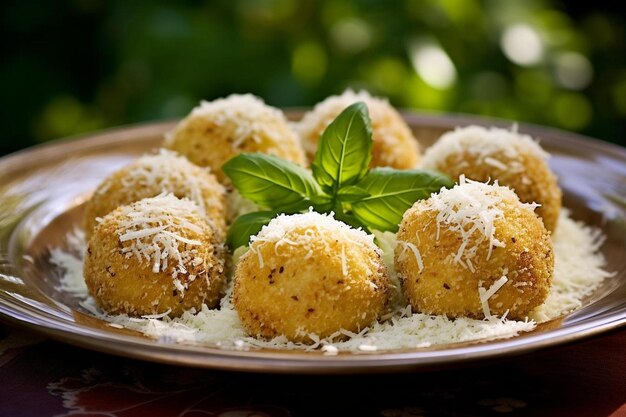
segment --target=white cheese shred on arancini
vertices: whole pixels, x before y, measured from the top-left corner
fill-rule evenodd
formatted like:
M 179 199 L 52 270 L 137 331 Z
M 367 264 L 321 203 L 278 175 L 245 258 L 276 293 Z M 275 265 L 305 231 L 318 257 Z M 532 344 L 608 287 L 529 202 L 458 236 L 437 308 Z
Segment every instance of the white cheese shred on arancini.
M 341 330 L 325 339 L 310 334 L 312 344 L 295 344 L 282 336 L 269 340 L 261 340 L 247 335 L 232 304 L 232 281 L 229 285 L 218 309 L 210 309 L 205 305 L 198 311 L 191 309 L 178 318 L 150 316 L 138 318 L 121 315 L 109 315 L 99 309 L 88 293 L 82 277 L 82 255 L 85 249 L 84 235 L 69 234 L 66 246 L 51 251 L 51 261 L 61 272 L 59 288 L 74 295 L 86 312 L 110 323 L 140 332 L 162 343 L 193 343 L 235 350 L 251 350 L 256 348 L 318 350 L 331 356 L 344 351 L 368 355 L 365 346 L 375 347 L 377 352 L 389 349 L 405 349 L 426 348 L 440 344 L 507 338 L 535 329 L 537 323 L 556 318 L 583 305 L 583 300 L 606 279 L 614 275 L 604 270 L 605 260 L 599 249 L 603 238 L 599 231 L 569 218 L 569 212 L 563 210 L 554 235 L 555 269 L 552 290 L 545 304 L 536 309 L 528 320 L 518 321 L 491 316 L 484 320 L 465 318 L 449 319 L 444 316 L 436 316 L 414 313 L 402 298 L 395 299 L 392 314 L 357 333 Z M 376 237 L 385 251 L 383 258 L 393 259 L 393 249 L 396 245 L 395 234 L 377 232 Z M 284 218 L 275 223 L 276 227 L 268 228 L 263 235 L 265 239 L 276 241 L 280 240 L 280 228 L 289 226 Z M 299 224 L 324 223 L 332 221 L 331 216 L 305 213 Z M 482 294 L 492 296 L 506 282 L 501 278 Z M 365 243 L 371 244 L 371 237 L 362 232 L 356 234 L 346 231 Z M 233 255 L 238 259 L 244 252 L 240 249 Z
M 492 317 L 489 306 L 488 301 L 501 287 L 505 285 L 508 280 L 507 276 L 503 276 L 497 280 L 487 289 L 479 285 L 478 290 L 480 302 L 482 307 L 483 313 L 486 318 Z
M 328 232 L 361 246 L 369 248 L 382 256 L 382 252 L 374 242 L 374 236 L 366 233 L 362 230 L 353 228 L 344 223 L 334 219 L 334 214 L 321 214 L 311 210 L 305 213 L 290 215 L 280 214 L 263 227 L 257 235 L 251 237 L 250 251 L 259 257 L 259 262 L 262 268 L 262 260 L 261 253 L 257 248 L 256 243 L 273 243 L 275 247 L 275 253 L 279 254 L 281 245 L 304 246 L 310 245 L 314 242 L 326 242 L 322 239 L 319 239 L 316 231 Z M 326 253 L 341 256 L 343 274 L 348 275 L 348 265 L 344 246 L 339 254 L 334 253 L 334 249 L 327 245 L 324 249 Z M 296 233 L 289 233 L 292 231 L 299 231 Z
M 193 201 L 186 199 L 179 199 L 171 194 L 162 194 L 156 197 L 142 200 L 127 206 L 120 207 L 120 219 L 116 232 L 121 242 L 131 242 L 122 248 L 122 252 L 127 257 L 135 256 L 139 262 L 150 262 L 155 273 L 167 270 L 170 262 L 174 262 L 175 266 L 172 270 L 172 277 L 187 273 L 186 266 L 194 263 L 199 252 L 197 248 L 202 245 L 201 241 L 186 238 L 172 231 L 173 227 L 185 229 L 196 234 L 202 234 L 204 229 L 188 219 L 192 217 L 200 218 L 200 211 L 197 205 Z M 184 286 L 180 284 L 178 290 L 184 290 Z
M 187 170 L 180 169 L 179 167 L 192 164 L 185 158 L 170 150 L 160 149 L 157 154 L 142 156 L 128 167 L 128 173 L 123 177 L 122 184 L 129 189 L 140 188 L 160 189 L 167 192 L 178 190 L 184 195 L 197 204 L 201 212 L 205 217 L 210 206 L 219 206 L 223 203 L 216 197 L 225 194 L 225 188 L 216 181 L 212 184 L 207 182 L 204 177 L 189 175 Z M 215 190 L 212 198 L 207 200 L 202 190 L 212 186 Z M 97 192 L 106 193 L 108 187 L 106 183 Z M 209 173 L 211 168 L 199 168 Z
M 402 260 L 406 256 L 407 250 L 411 252 L 415 258 L 418 267 L 418 271 L 421 273 L 424 267 L 422 258 L 419 250 L 416 245 L 410 242 L 403 241 L 397 240 L 398 245 L 402 246 L 403 250 L 399 255 Z
M 528 135 L 522 134 L 517 131 L 517 125 L 513 125 L 511 129 L 506 129 L 495 127 L 486 128 L 474 125 L 463 127 L 458 127 L 454 130 L 443 134 L 439 140 L 425 151 L 423 159 L 424 168 L 434 168 L 453 154 L 461 154 L 465 152 L 475 157 L 478 164 L 486 164 L 501 170 L 512 172 L 521 172 L 525 169 L 522 159 L 523 155 L 532 155 L 542 159 L 547 159 L 551 156 L 542 149 L 540 145 Z M 507 164 L 495 158 L 494 155 L 502 155 L 509 161 Z
M 461 236 L 461 243 L 453 257 L 453 261 L 474 272 L 472 260 L 483 242 L 488 241 L 488 252 L 486 258 L 490 259 L 494 247 L 504 247 L 505 243 L 498 240 L 495 236 L 496 229 L 495 222 L 504 218 L 504 213 L 501 207 L 504 199 L 519 200 L 514 192 L 508 187 L 499 186 L 497 181 L 492 185 L 470 180 L 461 175 L 458 184 L 450 189 L 442 188 L 440 192 L 432 195 L 421 209 L 435 211 L 437 215 L 437 235 L 435 239 L 439 240 L 441 229 L 445 228 Z M 535 204 L 520 203 L 523 208 L 533 211 L 539 205 Z
M 276 137 L 276 132 L 268 130 L 267 124 L 258 121 L 277 120 L 286 122 L 286 118 L 281 111 L 268 105 L 260 98 L 251 94 L 233 94 L 224 98 L 220 98 L 212 101 L 203 101 L 191 111 L 190 115 L 182 121 L 179 127 L 183 126 L 188 120 L 196 118 L 205 118 L 220 126 L 230 125 L 234 128 L 232 148 L 237 149 L 248 139 L 253 141 L 260 142 L 262 136 Z M 176 129 L 166 134 L 166 143 L 170 143 L 175 135 Z

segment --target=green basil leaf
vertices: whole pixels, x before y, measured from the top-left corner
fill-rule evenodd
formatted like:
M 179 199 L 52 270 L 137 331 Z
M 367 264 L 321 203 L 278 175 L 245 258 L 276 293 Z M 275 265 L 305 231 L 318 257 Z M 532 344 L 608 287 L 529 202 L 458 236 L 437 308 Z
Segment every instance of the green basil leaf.
M 243 153 L 234 157 L 223 165 L 222 170 L 230 179 L 242 196 L 251 200 L 261 207 L 284 212 L 304 210 L 311 205 L 311 200 L 321 193 L 319 187 L 309 172 L 301 166 L 274 156 L 257 153 Z
M 273 218 L 277 216 L 277 213 L 272 211 L 260 211 L 245 214 L 238 217 L 230 226 L 227 234 L 226 241 L 227 245 L 234 251 L 238 247 L 249 245 L 250 237 L 259 233 L 263 226 L 267 225 Z
M 418 200 L 427 198 L 433 193 L 438 191 L 443 187 L 450 188 L 455 184 L 450 178 L 436 171 L 418 170 L 396 170 L 389 168 L 378 168 L 371 170 L 356 186 L 368 191 L 370 196 L 352 204 L 352 214 L 361 222 L 376 230 L 396 232 L 405 212 L 409 208 Z
M 359 201 L 365 198 L 370 196 L 370 193 L 366 190 L 360 187 L 354 186 L 348 186 L 342 188 L 338 190 L 337 197 L 339 201 L 346 203 L 351 203 Z
M 314 210 L 320 213 L 326 213 L 331 211 L 335 204 L 334 199 L 322 192 L 320 194 L 312 198 L 312 206 Z
M 312 166 L 313 176 L 321 187 L 332 196 L 336 196 L 339 189 L 345 186 L 354 184 L 366 174 L 371 159 L 372 139 L 371 123 L 366 105 L 362 102 L 357 102 L 346 108 L 325 130 L 319 140 L 318 147 Z

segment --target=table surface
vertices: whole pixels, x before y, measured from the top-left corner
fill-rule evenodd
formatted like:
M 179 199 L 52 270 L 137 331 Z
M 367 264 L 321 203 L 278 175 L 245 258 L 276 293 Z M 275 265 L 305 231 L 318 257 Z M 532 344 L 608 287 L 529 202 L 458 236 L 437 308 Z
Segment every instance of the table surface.
M 5 325 L 0 326 L 0 416 L 114 416 L 189 417 L 212 416 L 228 417 L 347 416 L 419 417 L 440 416 L 586 416 L 626 416 L 626 329 L 583 342 L 500 362 L 436 372 L 386 375 L 334 376 L 299 376 L 231 373 L 150 363 L 97 353 L 46 339 Z

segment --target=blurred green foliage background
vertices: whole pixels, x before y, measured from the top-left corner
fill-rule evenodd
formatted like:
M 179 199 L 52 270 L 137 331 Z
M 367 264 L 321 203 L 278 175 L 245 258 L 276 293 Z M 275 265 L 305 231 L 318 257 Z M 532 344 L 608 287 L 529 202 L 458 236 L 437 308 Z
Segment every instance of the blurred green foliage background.
M 201 99 L 211 99 L 237 92 L 253 92 L 274 106 L 307 106 L 349 87 L 366 89 L 389 98 L 396 106 L 427 111 L 475 113 L 553 126 L 623 144 L 626 133 L 626 54 L 625 17 L 620 11 L 620 2 L 562 2 L 546 0 L 398 0 L 394 1 L 350 0 L 303 1 L 291 0 L 148 1 L 100 0 L 4 0 L 0 6 L 3 36 L 0 69 L 0 89 L 4 98 L 1 113 L 0 153 L 7 153 L 40 142 L 117 125 L 183 116 Z

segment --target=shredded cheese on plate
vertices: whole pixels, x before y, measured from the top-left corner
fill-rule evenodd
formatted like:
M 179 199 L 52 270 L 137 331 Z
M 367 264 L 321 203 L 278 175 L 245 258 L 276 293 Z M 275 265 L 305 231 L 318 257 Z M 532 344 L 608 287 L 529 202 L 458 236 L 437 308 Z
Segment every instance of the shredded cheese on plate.
M 81 305 L 93 315 L 118 326 L 139 331 L 163 343 L 199 343 L 229 349 L 244 350 L 258 348 L 319 350 L 330 356 L 342 351 L 365 353 L 389 349 L 422 348 L 442 344 L 512 337 L 535 329 L 536 323 L 553 319 L 580 307 L 583 299 L 612 274 L 604 270 L 605 260 L 599 250 L 602 240 L 600 232 L 570 218 L 568 212 L 564 209 L 554 234 L 555 268 L 552 291 L 546 302 L 535 310 L 527 320 L 515 321 L 488 315 L 484 320 L 465 318 L 449 319 L 445 317 L 413 313 L 401 293 L 397 278 L 393 272 L 393 248 L 396 244 L 394 234 L 376 232 L 376 238 L 383 249 L 382 258 L 390 267 L 392 285 L 394 289 L 393 302 L 394 312 L 357 334 L 343 330 L 325 339 L 309 334 L 312 344 L 301 344 L 290 342 L 283 336 L 268 340 L 260 340 L 247 335 L 232 304 L 232 282 L 218 309 L 210 309 L 204 306 L 198 311 L 188 311 L 178 318 L 147 316 L 137 319 L 123 315 L 111 316 L 100 310 L 88 293 L 82 278 L 82 253 L 84 246 L 81 234 L 75 232 L 68 236 L 69 248 L 65 251 L 59 249 L 52 251 L 52 262 L 63 271 L 59 289 L 73 294 L 82 300 Z M 482 289 L 481 300 L 488 311 L 488 301 L 506 282 L 506 277 L 502 277 L 487 289 Z M 373 244 L 370 235 L 347 228 L 346 232 L 363 243 Z M 280 234 L 270 230 L 258 234 L 257 239 L 280 240 Z M 241 257 L 241 249 L 234 256 Z M 325 227 L 323 220 L 318 227 Z M 304 213 L 303 222 L 308 218 Z

